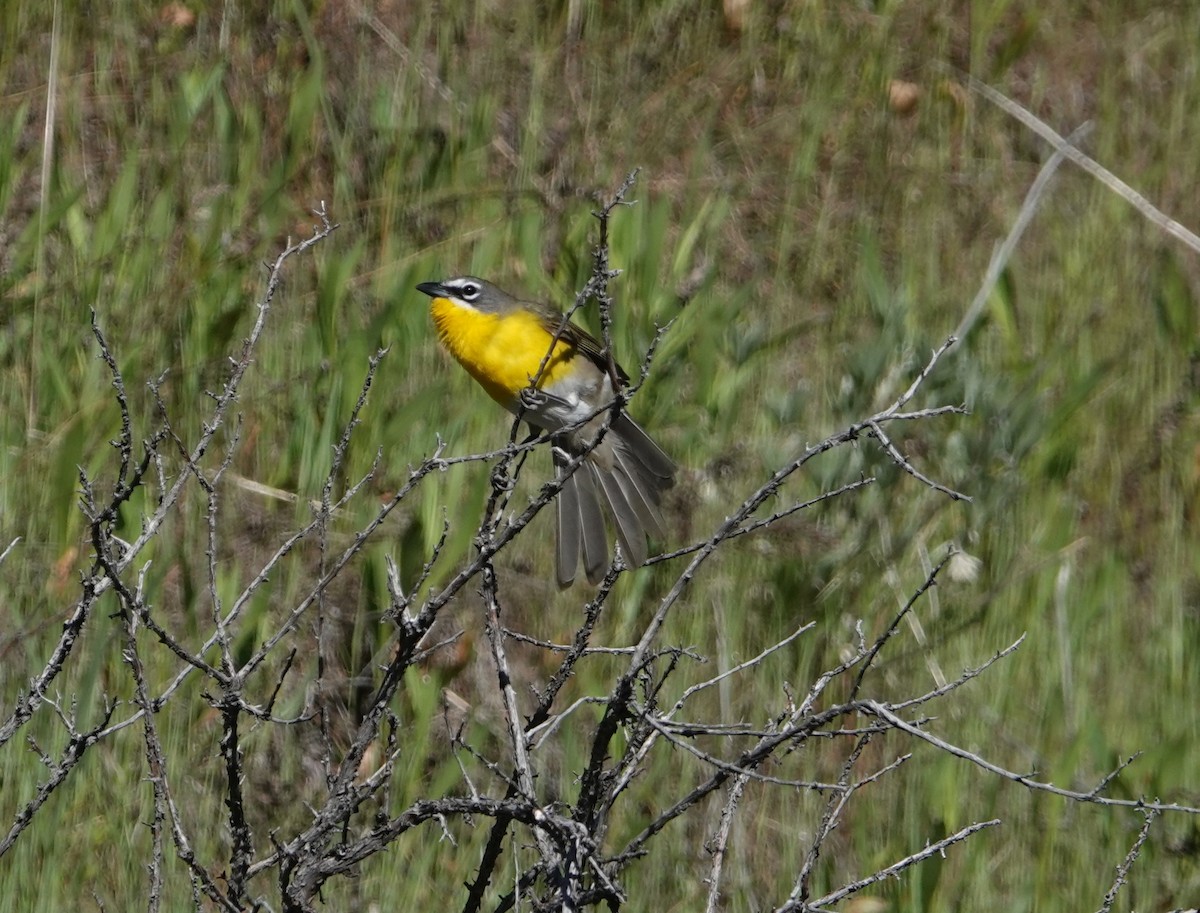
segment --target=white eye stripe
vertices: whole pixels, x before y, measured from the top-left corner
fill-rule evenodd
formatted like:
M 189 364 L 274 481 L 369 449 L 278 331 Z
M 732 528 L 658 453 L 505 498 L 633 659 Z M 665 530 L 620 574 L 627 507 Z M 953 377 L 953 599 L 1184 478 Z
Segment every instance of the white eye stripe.
M 463 300 L 470 301 L 477 299 L 481 292 L 481 288 L 476 282 L 464 281 L 449 286 L 460 295 Z

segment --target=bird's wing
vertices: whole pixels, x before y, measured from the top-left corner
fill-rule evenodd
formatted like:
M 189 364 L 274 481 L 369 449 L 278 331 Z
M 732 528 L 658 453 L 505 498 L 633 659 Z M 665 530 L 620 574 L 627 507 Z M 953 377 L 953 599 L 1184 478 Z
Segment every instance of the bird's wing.
M 560 339 L 574 347 L 603 371 L 607 373 L 609 366 L 609 359 L 600 341 L 573 322 L 567 320 L 564 314 L 549 306 L 539 303 L 531 303 L 531 308 L 538 316 L 545 330 L 552 335 L 557 334 Z M 629 383 L 629 376 L 621 366 L 612 360 L 619 378 L 623 385 Z

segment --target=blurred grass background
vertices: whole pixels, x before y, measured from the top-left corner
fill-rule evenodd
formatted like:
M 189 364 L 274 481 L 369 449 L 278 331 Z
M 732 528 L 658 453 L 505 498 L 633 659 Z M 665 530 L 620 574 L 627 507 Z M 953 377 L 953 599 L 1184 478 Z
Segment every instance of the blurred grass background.
M 1199 8 L 1187 3 L 988 0 L 949 3 L 619 2 L 307 4 L 282 0 L 259 4 L 123 3 L 82 9 L 19 1 L 0 8 L 0 540 L 24 539 L 0 570 L 0 691 L 6 707 L 44 661 L 88 556 L 75 467 L 112 479 L 118 415 L 87 324 L 93 306 L 115 348 L 145 434 L 155 422 L 145 381 L 159 376 L 176 428 L 194 428 L 252 318 L 266 259 L 308 229 L 322 199 L 342 230 L 291 271 L 244 395 L 237 474 L 309 499 L 317 496 L 371 353 L 390 345 L 345 477 L 387 454 L 373 494 L 384 498 L 441 436 L 457 454 L 498 446 L 509 423 L 437 349 L 417 282 L 469 271 L 564 305 L 589 272 L 594 199 L 640 165 L 635 207 L 618 211 L 612 234 L 619 356 L 634 365 L 660 322 L 679 317 L 633 410 L 685 467 L 671 507 L 679 542 L 707 532 L 779 463 L 894 397 L 959 321 L 1047 152 L 1025 129 L 958 88 L 951 67 L 993 84 L 1065 133 L 1092 119 L 1088 150 L 1184 225 L 1200 228 Z M 933 661 L 952 676 L 1028 632 L 1020 652 L 947 703 L 936 731 L 1009 767 L 1086 789 L 1133 751 L 1145 753 L 1113 786 L 1114 795 L 1200 802 L 1200 547 L 1200 420 L 1196 316 L 1200 261 L 1083 174 L 1065 165 L 973 333 L 928 383 L 920 405 L 967 402 L 973 415 L 905 428 L 901 447 L 930 474 L 976 498 L 966 507 L 922 489 L 868 445 L 822 459 L 786 493 L 798 499 L 871 472 L 878 486 L 729 547 L 709 566 L 665 635 L 726 664 L 749 657 L 809 618 L 820 623 L 787 666 L 723 691 L 722 707 L 732 718 L 761 719 L 788 681 L 802 689 L 847 644 L 855 618 L 876 634 L 950 541 L 982 561 L 978 579 L 947 582 L 919 611 L 928 640 L 893 651 L 876 680 L 877 693 L 897 696 L 930 687 Z M 918 757 L 845 820 L 823 857 L 820 884 L 831 886 L 889 863 L 981 816 L 1006 824 L 874 893 L 898 911 L 1095 909 L 1141 819 L 1034 795 L 918 748 Z M 141 903 L 150 800 L 136 728 L 102 744 L 0 865 L 0 910 L 129 909 Z M 344 600 L 348 670 L 369 658 L 386 554 L 413 572 L 451 511 L 450 557 L 466 555 L 488 473 L 472 465 L 438 475 L 384 532 Z M 814 821 L 812 797 L 773 797 L 754 785 L 729 870 L 728 910 L 755 910 L 786 895 Z M 331 910 L 382 898 L 403 909 L 470 879 L 479 835 L 464 829 L 459 851 L 423 831 L 325 892 Z M 1120 908 L 1169 909 L 1200 897 L 1200 827 L 1175 817 L 1159 823 Z M 222 846 L 215 725 L 197 695 L 162 716 L 172 755 L 198 759 L 177 785 L 201 821 L 199 848 Z M 181 630 L 203 627 L 203 525 L 177 522 L 153 548 L 156 607 Z M 541 637 L 567 638 L 586 593 L 555 594 L 543 549 L 509 552 L 510 625 Z M 634 908 L 697 909 L 714 811 L 673 835 L 674 857 L 630 882 Z M 235 593 L 302 510 L 231 490 L 237 523 L 219 582 Z M 103 691 L 120 696 L 120 633 L 93 623 L 64 687 L 87 720 Z M 259 790 L 279 790 L 275 822 L 304 820 L 294 784 L 312 781 L 300 753 L 265 737 L 249 771 Z M 0 755 L 0 810 L 4 828 L 44 774 L 34 755 L 11 743 Z M 701 775 L 694 761 L 671 755 L 645 774 L 619 833 L 637 833 L 665 786 Z M 604 642 L 627 639 L 668 568 L 627 580 L 605 619 Z M 415 746 L 395 802 L 459 787 L 455 763 L 427 762 Z M 441 679 L 431 675 L 405 689 L 414 733 L 437 724 Z M 467 655 L 449 686 L 482 702 L 491 673 Z M 581 671 L 577 691 L 602 688 L 600 664 Z M 810 776 L 831 777 L 839 760 L 813 755 Z M 168 903 L 190 908 L 179 865 Z M 32 726 L 48 748 L 61 736 L 49 718 Z M 466 600 L 457 620 L 469 633 L 480 625 Z M 584 761 L 562 757 L 564 789 Z M 679 293 L 705 277 L 682 311 Z

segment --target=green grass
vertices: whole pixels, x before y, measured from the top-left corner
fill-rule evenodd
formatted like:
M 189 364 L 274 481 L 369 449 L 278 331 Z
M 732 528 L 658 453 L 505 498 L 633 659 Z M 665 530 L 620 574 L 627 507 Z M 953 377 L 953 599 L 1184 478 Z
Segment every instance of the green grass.
M 276 2 L 257 12 L 199 11 L 193 26 L 172 27 L 149 5 L 62 16 L 51 181 L 40 187 L 52 12 L 35 3 L 7 4 L 0 14 L 0 541 L 23 540 L 0 570 L 0 706 L 7 708 L 43 662 L 89 558 L 76 467 L 111 486 L 119 417 L 87 323 L 93 306 L 120 360 L 142 436 L 156 421 L 145 382 L 158 377 L 174 425 L 192 434 L 252 320 L 267 258 L 307 230 L 322 199 L 342 229 L 290 270 L 239 406 L 241 444 L 232 471 L 306 499 L 316 498 L 372 353 L 389 346 L 343 476 L 353 480 L 385 453 L 367 498 L 334 525 L 341 546 L 441 437 L 455 455 L 499 446 L 510 423 L 437 348 L 417 282 L 470 270 L 519 291 L 566 303 L 590 270 L 595 198 L 640 166 L 635 207 L 618 210 L 613 225 L 618 354 L 634 366 L 660 324 L 677 317 L 633 410 L 685 467 L 671 508 L 679 542 L 705 535 L 778 464 L 896 395 L 960 319 L 1046 151 L 998 111 L 949 90 L 946 65 L 970 71 L 1031 107 L 1064 134 L 1091 118 L 1087 150 L 1187 226 L 1200 227 L 1197 13 L 1184 5 L 1001 2 L 754 5 L 741 34 L 726 29 L 718 4 L 583 4 L 577 42 L 568 40 L 569 3 L 513 8 L 450 1 L 432 15 L 400 5 L 381 19 L 403 45 L 398 51 L 338 6 Z M 875 635 L 923 577 L 920 558 L 956 541 L 984 563 L 976 583 L 948 582 L 918 610 L 930 639 L 887 655 L 875 685 L 897 695 L 929 687 L 928 656 L 952 676 L 1026 633 L 1018 653 L 938 707 L 936 730 L 1006 766 L 1084 789 L 1139 749 L 1113 794 L 1194 803 L 1200 777 L 1200 608 L 1200 424 L 1196 417 L 1197 259 L 1091 180 L 1065 165 L 977 328 L 929 382 L 919 405 L 966 401 L 973 413 L 905 428 L 901 447 L 930 474 L 976 498 L 966 507 L 924 490 L 867 443 L 819 459 L 785 491 L 797 499 L 868 473 L 880 484 L 758 537 L 735 541 L 705 571 L 663 635 L 726 665 L 752 655 L 809 618 L 819 625 L 793 652 L 723 693 L 733 719 L 756 720 L 837 656 L 857 618 Z M 827 889 L 886 864 L 981 816 L 1006 824 L 876 892 L 898 910 L 1095 910 L 1136 832 L 1137 818 L 1032 795 L 924 748 L 845 823 L 817 875 Z M 100 745 L 0 864 L 0 910 L 56 910 L 94 894 L 107 910 L 143 904 L 151 795 L 137 727 Z M 385 554 L 412 580 L 449 512 L 452 528 L 436 584 L 466 555 L 489 480 L 481 465 L 436 474 L 379 534 L 360 573 L 337 591 L 340 659 L 356 672 L 378 643 Z M 428 828 L 326 889 L 327 907 L 415 906 L 470 879 L 484 830 L 453 824 L 458 850 Z M 759 909 L 785 898 L 818 808 L 811 797 L 752 790 L 730 864 L 728 909 Z M 397 712 L 434 741 L 398 774 L 392 803 L 461 789 L 457 767 L 437 740 L 443 683 L 485 710 L 491 679 L 477 606 L 464 597 L 453 616 L 478 642 L 464 670 L 449 682 L 413 675 Z M 207 614 L 204 527 L 193 520 L 172 525 L 151 551 L 150 596 L 174 629 L 199 639 Z M 1175 817 L 1159 823 L 1117 908 L 1185 907 L 1198 894 L 1196 823 Z M 160 720 L 169 755 L 193 762 L 178 786 L 215 824 L 196 830 L 202 848 L 223 847 L 215 723 L 195 693 Z M 519 599 L 508 622 L 539 637 L 568 638 L 586 594 L 552 592 L 545 519 L 501 569 Z M 671 834 L 671 856 L 630 876 L 631 908 L 698 909 L 716 807 Z M 229 489 L 228 551 L 219 556 L 219 590 L 234 594 L 306 511 Z M 99 693 L 129 700 L 118 626 L 97 618 L 60 689 L 84 720 L 97 718 Z M 248 775 L 279 790 L 282 823 L 299 823 L 313 742 L 294 730 L 276 745 L 261 739 Z M 645 773 L 613 833 L 636 833 L 666 788 L 704 776 L 702 764 L 676 752 Z M 662 566 L 623 583 L 601 626 L 604 643 L 629 639 L 672 572 Z M 0 832 L 46 774 L 18 736 L 0 751 Z M 315 552 L 250 613 L 243 649 L 298 595 Z M 885 96 L 890 78 L 915 80 L 924 92 L 913 117 L 892 113 Z M 602 691 L 611 665 L 585 664 L 563 700 Z M 185 869 L 172 859 L 166 909 L 189 908 Z M 62 727 L 42 713 L 29 726 L 45 750 L 62 749 Z M 583 745 L 557 761 L 558 786 L 571 795 Z M 677 290 L 702 266 L 708 278 L 681 312 Z M 523 495 L 549 467 L 532 458 Z M 525 651 L 521 668 L 544 673 L 537 652 Z M 904 749 L 889 737 L 879 760 Z

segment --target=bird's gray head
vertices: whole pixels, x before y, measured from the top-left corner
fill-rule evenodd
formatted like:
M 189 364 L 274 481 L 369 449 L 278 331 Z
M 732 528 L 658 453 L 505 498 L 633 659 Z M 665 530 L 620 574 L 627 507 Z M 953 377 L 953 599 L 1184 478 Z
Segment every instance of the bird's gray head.
M 447 279 L 439 282 L 425 282 L 418 285 L 417 289 L 433 298 L 446 298 L 485 313 L 495 313 L 510 310 L 516 303 L 513 298 L 492 284 L 473 276 L 465 276 Z

